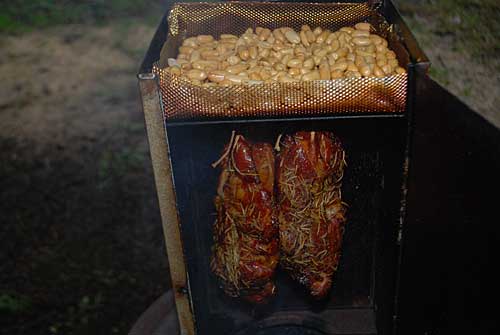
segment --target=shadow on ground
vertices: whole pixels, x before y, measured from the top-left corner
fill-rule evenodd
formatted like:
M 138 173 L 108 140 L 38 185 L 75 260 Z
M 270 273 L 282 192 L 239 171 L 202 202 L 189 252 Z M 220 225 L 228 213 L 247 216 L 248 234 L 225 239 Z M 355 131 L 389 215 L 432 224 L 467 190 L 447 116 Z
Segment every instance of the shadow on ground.
M 0 37 L 0 77 L 2 84 L 0 95 L 0 237 L 3 246 L 0 255 L 0 333 L 12 335 L 59 334 L 126 334 L 135 320 L 152 302 L 169 288 L 169 276 L 146 136 L 135 75 L 153 33 L 155 24 L 149 24 L 140 19 L 126 18 L 99 25 L 65 25 Z
M 125 334 L 133 322 L 150 303 L 167 289 L 169 280 L 151 172 L 140 152 L 132 152 L 138 145 L 123 139 L 112 144 L 99 142 L 82 144 L 78 151 L 69 153 L 61 146 L 46 148 L 35 154 L 32 149 L 37 146 L 34 142 L 2 139 L 0 145 L 0 161 L 9 163 L 0 165 L 0 180 L 3 190 L 0 197 L 0 210 L 3 214 L 0 229 L 3 248 L 0 258 L 2 269 L 0 276 L 2 307 L 0 321 L 6 334 L 113 334 Z

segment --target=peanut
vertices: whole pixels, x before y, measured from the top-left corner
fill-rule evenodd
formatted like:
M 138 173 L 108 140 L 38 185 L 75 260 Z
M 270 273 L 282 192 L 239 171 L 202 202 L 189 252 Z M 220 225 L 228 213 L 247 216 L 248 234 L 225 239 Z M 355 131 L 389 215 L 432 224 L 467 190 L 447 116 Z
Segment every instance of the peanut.
M 319 80 L 320 78 L 320 74 L 318 70 L 313 70 L 315 71 L 312 71 L 303 75 L 302 78 L 302 80 L 306 81 Z
M 181 75 L 181 71 L 179 67 L 171 67 L 166 69 L 170 69 L 170 73 L 174 75 Z
M 340 47 L 340 42 L 337 40 L 333 40 L 330 45 L 331 47 L 331 51 L 337 51 Z
M 235 65 L 241 62 L 241 60 L 238 56 L 234 55 L 227 57 L 227 62 L 231 65 Z
M 266 28 L 262 28 L 262 29 L 258 35 L 259 40 L 264 41 L 268 39 L 271 34 L 271 30 Z
M 253 72 L 249 74 L 249 79 L 252 80 L 262 80 L 262 78 L 258 72 Z
M 291 68 L 300 68 L 302 66 L 302 62 L 298 59 L 296 58 L 292 58 L 287 62 L 287 66 Z
M 194 48 L 189 46 L 184 46 L 184 45 L 180 47 L 179 48 L 179 53 L 188 55 L 189 56 L 194 50 Z
M 396 59 L 396 55 L 394 51 L 387 51 L 386 54 L 387 59 Z
M 306 32 L 303 30 L 301 30 L 299 34 L 301 41 L 301 42 L 305 47 L 309 47 L 310 45 L 310 44 L 307 38 Z
M 308 43 L 312 43 L 315 42 L 316 38 L 316 35 L 310 30 L 306 30 L 305 32 L 308 40 L 310 42 Z
M 363 76 L 368 77 L 370 76 L 372 72 L 370 67 L 369 65 L 365 65 L 361 67 L 360 66 L 360 71 L 359 71 Z
M 235 64 L 237 65 L 233 65 L 226 68 L 226 71 L 231 74 L 238 74 L 246 70 L 247 68 L 248 67 L 244 64 Z
M 370 32 L 374 29 L 369 23 L 363 22 L 351 27 L 344 27 L 334 32 L 317 26 L 313 31 L 308 25 L 303 25 L 298 33 L 288 26 L 271 30 L 265 27 L 249 28 L 240 36 L 222 33 L 217 41 L 212 35 L 201 35 L 190 37 L 184 40 L 178 50 L 177 59 L 169 59 L 166 70 L 172 74 L 187 77 L 194 84 L 203 87 L 226 86 L 234 84 L 256 84 L 274 82 L 289 82 L 317 80 L 328 80 L 341 78 L 378 77 L 406 73 L 405 69 L 399 65 L 396 53 L 388 48 L 387 40 Z
M 320 43 L 320 44 L 326 41 L 331 32 L 328 30 L 324 30 L 321 34 L 317 36 L 316 41 L 316 43 Z
M 284 35 L 283 34 L 280 29 L 275 29 L 273 32 L 273 34 L 276 40 L 283 42 L 285 42 L 285 40 L 286 40 Z
M 346 77 L 349 78 L 358 78 L 362 77 L 361 73 L 360 73 L 357 71 L 346 71 L 345 74 Z
M 368 38 L 370 36 L 370 32 L 365 30 L 354 30 L 351 34 L 351 35 L 353 38 L 358 37 L 363 37 Z
M 380 36 L 376 35 L 371 35 L 369 36 L 370 40 L 374 43 L 373 44 L 377 45 L 382 43 L 382 38 Z
M 347 69 L 348 65 L 347 61 L 344 61 L 340 60 L 342 61 L 337 61 L 332 67 L 331 65 L 331 70 L 334 71 L 345 71 Z
M 286 75 L 282 76 L 277 80 L 284 83 L 296 82 L 300 81 L 299 80 L 289 76 L 290 75 Z
M 339 30 L 342 32 L 344 32 L 348 34 L 350 34 L 355 30 L 351 27 L 343 27 Z
M 301 72 L 300 68 L 296 67 L 297 68 L 291 68 L 288 70 L 288 74 L 289 74 L 294 77 L 298 76 L 302 73 Z
M 309 70 L 312 70 L 315 64 L 314 65 L 314 60 L 311 58 L 306 58 L 308 59 L 304 60 L 302 67 Z
M 265 58 L 269 57 L 270 53 L 270 49 L 266 49 L 268 48 L 259 50 L 259 58 Z
M 237 84 L 241 84 L 243 82 L 244 78 L 240 76 L 232 74 L 228 74 L 225 76 L 225 80 L 226 79 L 231 83 Z
M 282 64 L 288 66 L 288 62 L 292 59 L 292 55 L 288 54 L 286 54 L 282 57 L 281 62 Z
M 335 70 L 331 72 L 331 79 L 338 79 L 343 77 L 344 76 L 344 72 L 343 71 Z
M 358 67 L 353 63 L 355 62 L 348 62 L 347 71 L 354 72 L 358 72 Z
M 219 57 L 219 53 L 215 50 L 206 50 L 201 52 L 201 57 L 206 60 L 213 59 L 217 59 Z
M 300 43 L 301 40 L 299 36 L 296 32 L 292 30 L 288 30 L 285 34 L 285 36 L 290 43 L 296 44 Z
M 207 73 L 201 70 L 197 69 L 192 69 L 187 72 L 187 77 L 192 80 L 197 80 L 201 81 L 207 78 Z
M 395 71 L 397 74 L 401 74 L 406 73 L 406 70 L 403 68 L 398 66 L 395 70 Z
M 385 75 L 388 75 L 392 73 L 393 71 L 393 67 L 389 64 L 387 64 L 381 67 L 381 68 Z
M 198 43 L 196 37 L 191 37 L 184 40 L 182 45 L 194 48 L 198 47 Z
M 375 76 L 381 78 L 379 77 L 384 77 L 384 73 L 381 68 L 377 65 L 374 65 L 373 69 L 373 73 Z
M 192 68 L 201 70 L 205 69 L 206 65 L 207 65 L 207 61 L 205 60 L 196 60 L 191 63 Z
M 213 41 L 215 41 L 214 40 L 213 36 L 209 35 L 198 35 L 197 37 L 197 41 L 201 44 L 209 43 Z
M 231 34 L 221 34 L 220 37 L 221 40 L 226 40 L 228 39 L 233 40 L 233 39 L 237 40 L 238 38 L 238 36 Z
M 225 79 L 219 83 L 219 86 L 224 87 L 229 87 L 233 85 L 233 82 L 226 78 L 227 79 Z
M 244 48 L 241 48 L 238 52 L 238 54 L 240 58 L 240 59 L 245 61 L 249 59 L 250 55 L 248 49 Z
M 224 71 L 212 71 L 208 73 L 208 79 L 213 82 L 218 83 L 222 82 L 225 78 L 226 76 L 226 72 Z
M 366 46 L 370 44 L 370 39 L 365 37 L 356 37 L 352 39 L 352 41 L 355 45 L 360 46 Z
M 320 79 L 323 80 L 330 80 L 331 78 L 331 74 L 330 67 L 327 61 L 324 61 L 320 63 L 319 68 Z
M 248 49 L 250 58 L 255 59 L 257 58 L 258 54 L 258 50 L 256 46 L 252 46 Z
M 189 59 L 191 63 L 192 63 L 201 59 L 201 56 L 199 51 L 197 50 L 193 50 L 190 55 Z
M 361 30 L 370 31 L 371 27 L 372 26 L 368 23 L 362 22 L 361 23 L 357 23 L 354 27 L 359 30 Z
M 397 59 L 390 59 L 387 61 L 389 62 L 387 63 L 393 67 L 397 67 L 399 65 Z

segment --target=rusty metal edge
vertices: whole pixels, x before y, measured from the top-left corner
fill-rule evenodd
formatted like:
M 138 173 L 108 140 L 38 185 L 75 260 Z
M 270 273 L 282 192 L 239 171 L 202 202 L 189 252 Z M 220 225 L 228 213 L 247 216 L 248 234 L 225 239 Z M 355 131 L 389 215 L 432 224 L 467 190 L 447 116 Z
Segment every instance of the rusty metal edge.
M 138 75 L 139 85 L 148 138 L 155 181 L 161 215 L 164 235 L 170 270 L 171 278 L 181 335 L 195 335 L 195 322 L 190 298 L 189 281 L 186 269 L 180 230 L 180 223 L 176 203 L 176 197 L 173 182 L 173 178 L 167 132 L 164 126 L 163 114 L 161 108 L 159 90 L 156 76 L 152 73 L 143 73 Z

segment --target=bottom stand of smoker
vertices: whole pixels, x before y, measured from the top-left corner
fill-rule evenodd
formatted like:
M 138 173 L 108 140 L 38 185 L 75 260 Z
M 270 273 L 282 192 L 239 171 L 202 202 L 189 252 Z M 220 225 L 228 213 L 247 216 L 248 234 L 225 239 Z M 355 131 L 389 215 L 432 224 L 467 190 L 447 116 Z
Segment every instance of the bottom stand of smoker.
M 177 335 L 180 333 L 173 294 L 174 293 L 170 290 L 159 298 L 152 304 L 148 308 L 139 318 L 133 326 L 128 335 Z M 297 326 L 275 326 L 257 330 L 257 331 L 250 334 L 245 333 L 245 335 L 320 335 L 325 333 L 314 330 Z
M 173 292 L 170 290 L 155 301 L 139 318 L 133 326 L 128 335 L 177 335 L 180 333 L 174 299 Z
M 277 326 L 279 327 L 274 327 L 263 329 L 253 334 L 258 335 L 320 335 L 325 334 L 314 330 L 306 329 L 302 327 L 296 326 Z

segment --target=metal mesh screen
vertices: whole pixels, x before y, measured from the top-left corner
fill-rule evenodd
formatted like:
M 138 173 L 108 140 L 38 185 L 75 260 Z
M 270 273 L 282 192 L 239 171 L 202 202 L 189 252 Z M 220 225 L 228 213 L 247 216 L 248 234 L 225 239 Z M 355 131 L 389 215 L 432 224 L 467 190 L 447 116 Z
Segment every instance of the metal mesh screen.
M 299 30 L 303 24 L 335 30 L 361 22 L 370 22 L 378 34 L 388 40 L 390 48 L 396 52 L 399 63 L 403 65 L 409 64 L 409 55 L 383 17 L 365 3 L 350 4 L 233 2 L 223 3 L 182 3 L 174 5 L 168 18 L 170 31 L 159 61 L 152 70 L 158 77 L 166 119 L 178 120 L 247 117 L 309 116 L 321 114 L 381 112 L 403 112 L 406 104 L 407 72 L 382 78 L 370 77 L 312 81 L 295 83 L 278 83 L 251 85 L 235 85 L 228 87 L 201 87 L 190 83 L 187 79 L 174 75 L 163 70 L 169 57 L 176 57 L 176 53 L 185 38 L 202 34 L 210 34 L 217 38 L 224 33 L 241 34 L 249 27 L 255 28 L 259 26 L 273 29 L 286 26 Z

